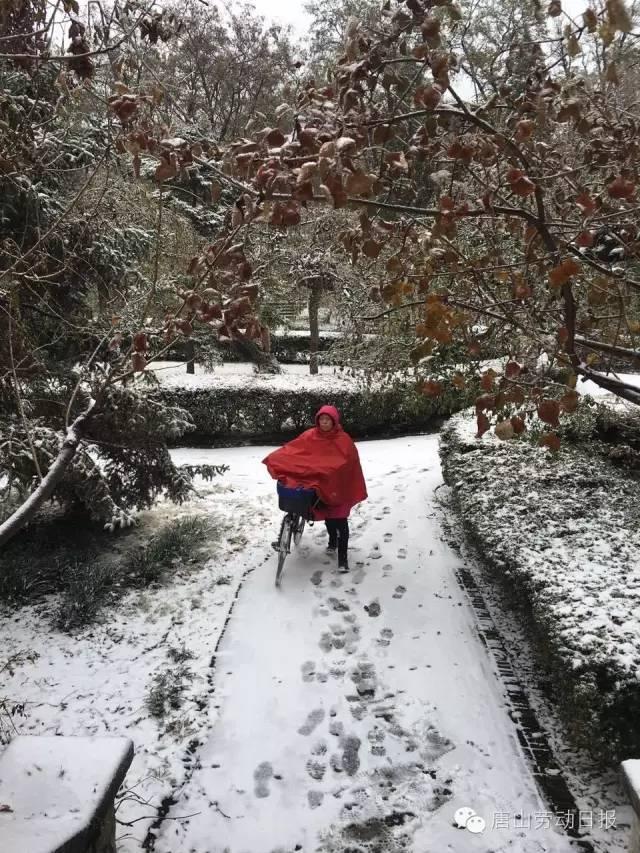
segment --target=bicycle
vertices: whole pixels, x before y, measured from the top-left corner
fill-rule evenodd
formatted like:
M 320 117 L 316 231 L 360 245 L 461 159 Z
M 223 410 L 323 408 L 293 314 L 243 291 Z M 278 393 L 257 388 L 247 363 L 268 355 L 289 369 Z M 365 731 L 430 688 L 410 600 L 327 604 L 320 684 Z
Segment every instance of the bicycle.
M 281 524 L 279 538 L 272 544 L 278 555 L 278 563 L 275 581 L 275 585 L 279 587 L 286 557 L 291 553 L 291 544 L 297 547 L 300 541 L 307 521 L 313 524 L 313 508 L 320 502 L 314 490 L 301 487 L 295 489 L 286 487 L 278 483 L 277 488 L 279 500 L 279 506 L 285 513 Z

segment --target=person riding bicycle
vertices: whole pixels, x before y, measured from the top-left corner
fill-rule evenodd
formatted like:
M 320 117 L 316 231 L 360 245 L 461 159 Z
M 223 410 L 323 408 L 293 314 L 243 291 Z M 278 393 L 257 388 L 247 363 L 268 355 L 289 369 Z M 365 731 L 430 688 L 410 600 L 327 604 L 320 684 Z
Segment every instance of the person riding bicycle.
M 315 417 L 315 426 L 267 456 L 263 461 L 272 477 L 284 486 L 313 488 L 320 499 L 313 510 L 313 519 L 324 520 L 329 536 L 327 552 L 333 554 L 337 551 L 339 570 L 345 572 L 349 570 L 348 559 L 349 526 L 348 520 L 352 507 L 368 498 L 366 486 L 357 449 L 352 439 L 341 426 L 339 412 L 334 406 L 326 405 L 319 409 Z

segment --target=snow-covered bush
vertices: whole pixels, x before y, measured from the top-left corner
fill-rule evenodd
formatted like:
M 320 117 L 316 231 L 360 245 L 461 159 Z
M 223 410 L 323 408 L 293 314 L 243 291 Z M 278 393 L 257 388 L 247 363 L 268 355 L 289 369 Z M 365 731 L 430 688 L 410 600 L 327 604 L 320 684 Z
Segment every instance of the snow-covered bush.
M 450 414 L 467 404 L 465 393 L 457 392 L 433 399 L 420 393 L 413 384 L 373 390 L 339 387 L 337 381 L 335 390 L 288 388 L 217 386 L 163 389 L 153 392 L 155 398 L 168 405 L 188 412 L 194 426 L 188 437 L 192 442 L 221 446 L 245 440 L 274 441 L 287 440 L 312 424 L 314 415 L 320 406 L 329 403 L 336 405 L 342 414 L 345 429 L 355 437 L 384 435 L 432 428 L 437 419 Z
M 53 496 L 58 503 L 71 507 L 83 507 L 90 518 L 105 525 L 113 525 L 128 517 L 131 510 L 147 508 L 162 494 L 179 504 L 189 495 L 192 478 L 173 464 L 167 448 L 167 441 L 177 441 L 191 426 L 188 414 L 176 407 L 160 404 L 141 391 L 115 385 L 109 391 L 109 400 L 92 421 L 83 446 L 76 452 Z M 30 420 L 28 434 L 20 417 L 0 415 L 0 493 L 6 510 L 30 492 L 38 475 L 35 465 L 34 453 L 42 470 L 49 468 L 59 451 L 64 434 L 62 422 L 53 416 Z M 30 406 L 30 396 L 26 396 L 25 405 Z M 38 393 L 36 385 L 30 391 Z
M 575 444 L 564 442 L 556 455 L 523 439 L 502 442 L 493 436 L 475 437 L 475 421 L 468 411 L 453 418 L 443 429 L 441 444 L 442 467 L 462 522 L 492 576 L 498 579 L 528 622 L 541 665 L 551 678 L 555 700 L 574 741 L 608 765 L 640 751 L 640 558 L 640 533 L 637 522 L 640 510 L 640 483 L 600 454 L 598 442 Z

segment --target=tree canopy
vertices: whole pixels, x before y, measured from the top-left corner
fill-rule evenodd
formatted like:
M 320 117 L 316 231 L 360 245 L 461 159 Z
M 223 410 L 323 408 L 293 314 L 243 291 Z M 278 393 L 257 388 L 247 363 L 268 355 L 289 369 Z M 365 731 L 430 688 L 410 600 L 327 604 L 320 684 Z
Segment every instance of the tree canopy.
M 452 345 L 476 364 L 490 347 L 508 356 L 504 371 L 479 370 L 478 434 L 494 426 L 502 439 L 520 433 L 531 410 L 549 426 L 542 441 L 556 448 L 558 418 L 577 407 L 576 380 L 585 377 L 631 402 L 640 403 L 639 391 L 607 372 L 614 359 L 638 359 L 638 173 L 637 40 L 632 13 L 621 0 L 594 0 L 575 18 L 556 0 L 546 6 L 480 0 L 387 0 L 379 10 L 366 3 L 334 3 L 321 27 L 315 4 L 313 38 L 306 55 L 285 30 L 268 26 L 245 7 L 224 16 L 204 3 L 163 6 L 132 0 L 81 12 L 75 0 L 63 0 L 65 44 L 56 43 L 61 20 L 42 0 L 19 0 L 3 8 L 0 31 L 0 237 L 4 249 L 0 269 L 0 399 L 2 403 L 0 492 L 23 501 L 0 526 L 0 544 L 19 529 L 52 493 L 81 496 L 89 472 L 104 494 L 96 514 L 108 525 L 126 521 L 129 506 L 142 505 L 162 489 L 181 500 L 189 485 L 170 464 L 165 435 L 187 427 L 177 411 L 157 421 L 154 433 L 135 426 L 150 421 L 140 375 L 177 340 L 204 333 L 268 349 L 269 330 L 259 308 L 266 294 L 253 254 L 256 229 L 287 230 L 337 210 L 330 251 L 375 279 L 364 316 L 379 320 L 411 311 L 415 332 L 411 355 L 424 394 L 440 395 L 443 381 L 430 373 L 431 359 Z M 83 203 L 90 195 L 98 212 L 107 193 L 94 192 L 114 180 L 146 183 L 157 212 L 155 229 L 137 228 L 134 210 L 127 227 L 94 227 Z M 181 211 L 188 202 L 207 238 L 180 272 L 162 273 L 162 224 L 169 202 Z M 96 451 L 112 462 L 96 466 Z

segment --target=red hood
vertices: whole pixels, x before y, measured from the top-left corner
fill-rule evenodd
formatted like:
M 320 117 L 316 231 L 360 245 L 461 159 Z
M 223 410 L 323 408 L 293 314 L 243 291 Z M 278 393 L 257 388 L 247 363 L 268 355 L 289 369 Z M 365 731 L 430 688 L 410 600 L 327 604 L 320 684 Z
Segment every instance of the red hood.
M 329 405 L 323 405 L 318 411 L 315 416 L 315 424 L 321 434 L 325 435 L 329 435 L 336 430 L 341 429 L 340 419 L 340 415 L 336 407 Z M 334 426 L 333 430 L 326 433 L 324 433 L 320 430 L 318 425 L 319 417 L 324 414 L 327 415 L 333 420 Z

